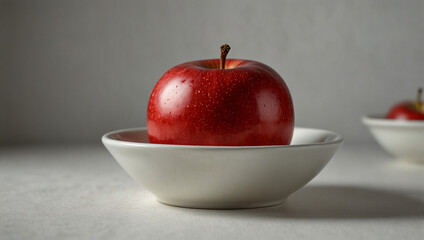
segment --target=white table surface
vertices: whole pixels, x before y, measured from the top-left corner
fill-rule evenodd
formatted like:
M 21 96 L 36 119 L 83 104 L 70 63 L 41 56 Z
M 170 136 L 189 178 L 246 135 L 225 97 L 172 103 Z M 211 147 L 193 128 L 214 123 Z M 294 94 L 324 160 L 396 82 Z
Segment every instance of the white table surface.
M 395 160 L 376 145 L 350 145 L 346 142 L 321 173 L 306 186 L 291 196 L 285 205 L 267 208 L 244 210 L 201 210 L 180 208 L 163 205 L 155 201 L 154 197 L 144 189 L 136 184 L 118 165 L 102 146 L 46 147 L 16 147 L 0 149 L 0 239 L 204 239 L 386 239 L 424 239 L 424 166 L 405 164 Z

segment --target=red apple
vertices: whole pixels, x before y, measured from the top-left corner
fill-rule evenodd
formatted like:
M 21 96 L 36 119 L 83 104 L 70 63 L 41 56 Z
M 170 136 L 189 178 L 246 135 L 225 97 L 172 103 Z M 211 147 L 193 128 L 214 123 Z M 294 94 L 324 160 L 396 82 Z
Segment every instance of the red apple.
M 414 103 L 414 101 L 404 101 L 396 104 L 391 108 L 387 114 L 387 118 L 389 119 L 408 120 L 424 120 L 424 104 L 421 100 L 422 90 L 423 89 L 419 87 L 417 95 L 417 99 Z
M 266 65 L 256 61 L 237 59 L 225 59 L 230 47 L 224 44 L 221 48 L 221 59 L 202 60 L 189 62 L 178 65 L 170 69 L 159 79 L 150 96 L 147 113 L 147 126 L 148 136 L 151 143 L 168 144 L 201 145 L 233 146 L 252 145 L 288 145 L 292 137 L 294 126 L 294 114 L 291 96 L 288 88 L 279 74 Z

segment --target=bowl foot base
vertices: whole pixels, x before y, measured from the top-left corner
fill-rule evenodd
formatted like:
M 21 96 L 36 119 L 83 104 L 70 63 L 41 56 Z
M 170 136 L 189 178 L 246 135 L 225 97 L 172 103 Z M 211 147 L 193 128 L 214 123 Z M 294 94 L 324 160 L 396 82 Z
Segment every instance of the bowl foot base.
M 198 202 L 182 201 L 178 201 L 162 199 L 157 198 L 157 201 L 163 204 L 176 207 L 188 208 L 203 209 L 243 209 L 256 208 L 269 207 L 278 205 L 283 204 L 286 202 L 287 198 L 282 199 L 274 201 L 261 202 L 243 203 L 237 203 L 233 202 L 229 203 L 221 202 Z

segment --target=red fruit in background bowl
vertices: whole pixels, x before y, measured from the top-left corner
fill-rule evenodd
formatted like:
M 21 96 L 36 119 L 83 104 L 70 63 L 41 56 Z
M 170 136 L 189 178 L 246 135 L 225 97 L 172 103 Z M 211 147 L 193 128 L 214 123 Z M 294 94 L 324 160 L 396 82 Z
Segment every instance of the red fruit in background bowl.
M 170 69 L 159 79 L 150 96 L 147 113 L 147 126 L 148 136 L 151 143 L 168 144 L 201 145 L 230 146 L 257 145 L 288 145 L 292 138 L 294 127 L 294 113 L 292 99 L 288 88 L 279 74 L 266 65 L 255 61 L 239 59 L 225 59 L 230 47 L 226 44 L 221 47 L 221 59 L 214 59 L 194 61 L 181 64 Z
M 422 90 L 423 92 L 422 88 L 419 88 L 417 94 L 417 98 L 415 102 L 413 101 L 405 101 L 395 104 L 389 111 L 386 116 L 388 119 L 407 120 L 424 120 L 424 104 L 421 100 Z

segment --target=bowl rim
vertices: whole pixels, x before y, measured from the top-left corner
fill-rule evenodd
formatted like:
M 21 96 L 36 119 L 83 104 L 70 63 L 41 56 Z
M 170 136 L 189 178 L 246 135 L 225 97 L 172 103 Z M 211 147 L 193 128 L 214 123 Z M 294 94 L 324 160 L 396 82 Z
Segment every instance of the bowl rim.
M 384 114 L 370 114 L 362 116 L 362 123 L 368 126 L 384 126 L 403 127 L 424 127 L 424 121 L 420 120 L 403 120 L 387 119 Z
M 336 132 L 323 129 L 311 128 L 299 127 L 295 127 L 295 129 L 304 130 L 321 131 L 326 132 L 334 136 L 332 140 L 317 143 L 313 143 L 290 145 L 269 145 L 247 146 L 221 146 L 199 145 L 187 145 L 165 144 L 159 144 L 136 142 L 130 142 L 122 140 L 113 139 L 109 137 L 110 135 L 123 132 L 135 131 L 146 130 L 147 132 L 147 127 L 137 127 L 135 128 L 130 128 L 112 131 L 107 133 L 103 135 L 101 139 L 104 144 L 110 144 L 123 146 L 134 147 L 166 148 L 179 149 L 216 150 L 228 150 L 251 149 L 260 149 L 283 148 L 297 148 L 318 146 L 338 144 L 343 143 L 344 139 L 340 134 Z

